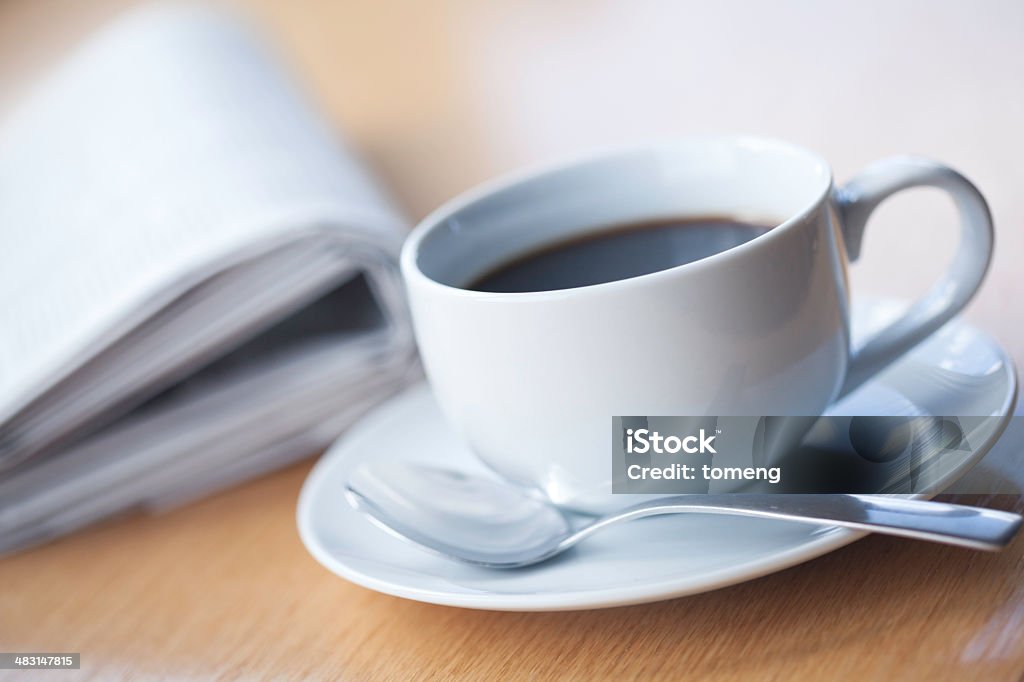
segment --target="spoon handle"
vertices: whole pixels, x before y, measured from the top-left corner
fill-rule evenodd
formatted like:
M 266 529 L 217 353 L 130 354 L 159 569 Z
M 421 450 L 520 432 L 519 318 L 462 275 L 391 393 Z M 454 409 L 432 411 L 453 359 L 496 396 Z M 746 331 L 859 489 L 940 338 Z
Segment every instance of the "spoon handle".
M 804 522 L 825 526 L 837 526 L 985 550 L 997 550 L 1008 544 L 1020 527 L 1024 517 L 1010 512 L 940 502 L 909 499 L 897 496 L 821 494 L 739 494 L 713 495 L 686 495 L 659 499 L 638 505 L 607 521 L 615 522 L 648 516 L 675 513 L 708 513 L 762 517 Z M 583 531 L 587 536 L 608 523 L 599 521 Z

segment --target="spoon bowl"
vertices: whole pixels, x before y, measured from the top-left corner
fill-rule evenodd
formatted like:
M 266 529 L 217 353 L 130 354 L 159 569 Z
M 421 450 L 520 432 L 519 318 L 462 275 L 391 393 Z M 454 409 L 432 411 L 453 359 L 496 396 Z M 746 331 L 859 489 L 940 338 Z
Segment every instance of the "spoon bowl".
M 364 513 L 379 526 L 395 535 L 442 555 L 475 564 L 493 566 L 518 566 L 525 555 L 540 561 L 558 552 L 559 543 L 574 533 L 567 516 L 556 506 L 515 486 L 482 476 L 467 475 L 458 471 L 406 463 L 387 463 L 360 467 L 350 477 L 346 494 L 351 505 Z

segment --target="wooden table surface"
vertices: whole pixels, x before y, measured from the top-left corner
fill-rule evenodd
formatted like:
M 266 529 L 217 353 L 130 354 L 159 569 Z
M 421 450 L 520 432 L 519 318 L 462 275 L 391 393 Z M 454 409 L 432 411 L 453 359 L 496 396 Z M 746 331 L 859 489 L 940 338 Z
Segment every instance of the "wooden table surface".
M 997 221 L 998 253 L 990 278 L 967 316 L 999 337 L 1020 365 L 1024 358 L 1022 246 L 1024 214 L 1021 123 L 1024 119 L 1024 6 L 1017 2 L 825 3 L 491 2 L 254 1 L 241 3 L 260 21 L 340 132 L 352 141 L 414 219 L 474 182 L 523 164 L 592 147 L 654 136 L 713 130 L 767 133 L 805 143 L 832 160 L 840 180 L 875 158 L 898 152 L 926 153 L 960 168 L 987 193 Z M 370 592 L 327 573 L 302 548 L 293 522 L 296 497 L 310 464 L 302 464 L 167 514 L 118 520 L 0 562 L 0 651 L 80 651 L 83 677 L 478 678 L 779 678 L 1020 679 L 1024 673 L 1024 540 L 1000 554 L 984 554 L 874 536 L 793 569 L 712 593 L 655 604 L 598 611 L 539 614 L 491 613 L 420 604 Z M 914 295 L 938 274 L 955 248 L 952 209 L 926 190 L 898 198 L 879 211 L 853 279 L 857 291 Z M 6 0 L 0 7 L 0 105 L 6 106 L 68 45 L 126 1 Z M 1024 509 L 1017 495 L 971 500 L 1005 508 Z

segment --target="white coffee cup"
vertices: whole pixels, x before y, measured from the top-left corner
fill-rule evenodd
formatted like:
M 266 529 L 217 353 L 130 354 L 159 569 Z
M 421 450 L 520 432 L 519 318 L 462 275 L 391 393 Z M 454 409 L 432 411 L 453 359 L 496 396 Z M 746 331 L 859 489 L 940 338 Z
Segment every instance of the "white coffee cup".
M 784 142 L 760 138 L 715 136 L 689 138 L 613 152 L 488 183 L 447 203 L 420 223 L 406 242 L 401 258 L 417 338 L 428 378 L 445 416 L 483 461 L 508 479 L 537 487 L 559 504 L 596 513 L 636 500 L 611 495 L 611 427 L 613 415 L 814 415 L 927 337 L 964 307 L 981 283 L 991 257 L 993 238 L 990 214 L 981 193 L 957 171 L 930 161 L 902 156 L 875 163 L 841 188 L 834 187 L 829 166 L 814 153 Z M 641 276 L 572 289 L 518 293 L 488 293 L 462 287 L 515 256 L 607 226 L 649 219 L 724 216 L 779 225 L 760 237 L 701 260 Z M 949 272 L 902 318 L 851 355 L 847 261 L 858 256 L 864 227 L 874 207 L 896 191 L 917 186 L 941 187 L 955 200 L 960 215 L 961 240 Z

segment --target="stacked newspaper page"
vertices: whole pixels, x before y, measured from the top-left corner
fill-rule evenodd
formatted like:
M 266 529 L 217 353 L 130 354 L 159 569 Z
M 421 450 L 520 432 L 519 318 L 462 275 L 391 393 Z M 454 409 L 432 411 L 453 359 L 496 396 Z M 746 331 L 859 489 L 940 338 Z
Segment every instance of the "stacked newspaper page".
M 317 452 L 372 406 L 417 377 L 419 372 L 395 260 L 406 224 L 362 166 L 315 114 L 255 34 L 233 17 L 197 7 L 165 7 L 135 11 L 90 40 L 0 122 L 0 553 L 33 544 L 116 513 L 182 501 Z

